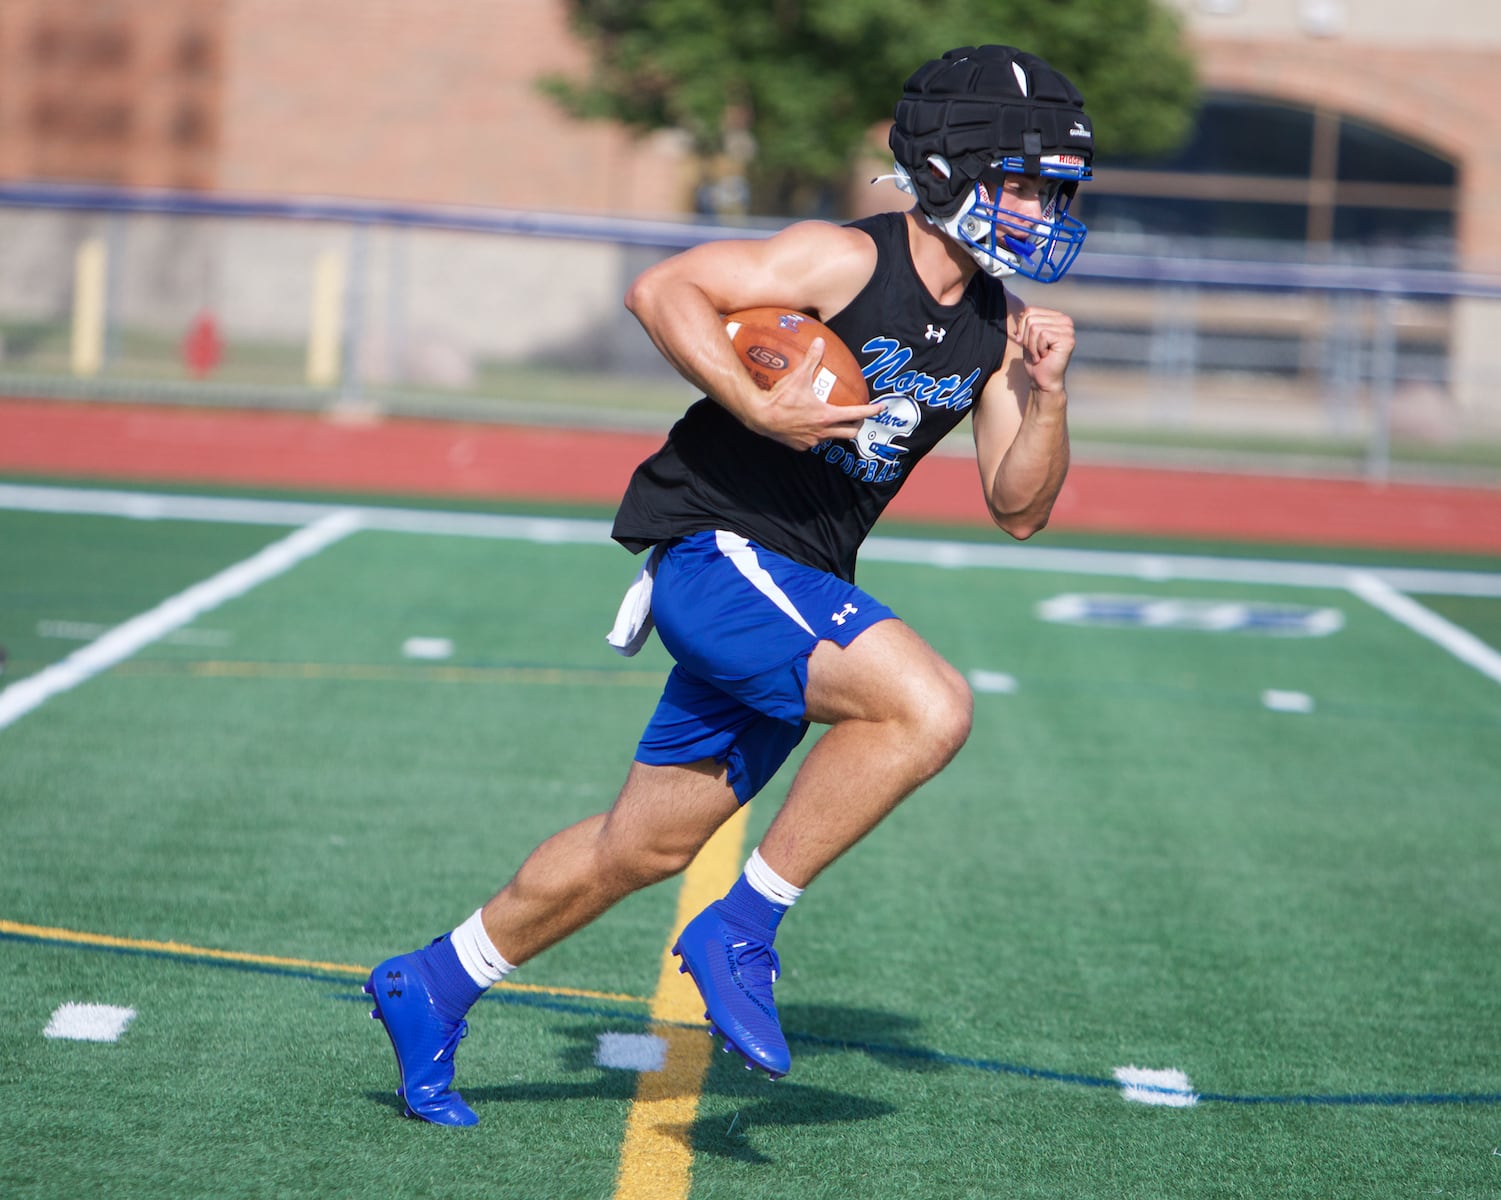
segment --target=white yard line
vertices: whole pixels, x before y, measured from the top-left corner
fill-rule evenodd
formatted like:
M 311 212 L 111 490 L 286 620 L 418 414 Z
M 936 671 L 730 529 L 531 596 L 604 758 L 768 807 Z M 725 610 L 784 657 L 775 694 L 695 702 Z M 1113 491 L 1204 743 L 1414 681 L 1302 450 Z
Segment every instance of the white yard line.
M 1348 581 L 1350 590 L 1370 604 L 1420 635 L 1432 641 L 1471 667 L 1501 684 L 1501 653 L 1467 631 L 1420 604 L 1372 572 L 1355 572 Z
M 1501 598 L 1501 573 L 1403 568 L 1341 566 L 1337 564 L 1055 548 L 1047 547 L 871 537 L 860 552 L 862 561 L 897 562 L 953 568 L 990 568 L 1078 574 L 1155 581 L 1227 582 L 1294 587 L 1345 589 L 1352 571 L 1364 571 L 1402 591 Z
M 0 509 L 67 515 L 95 515 L 147 520 L 186 520 L 238 524 L 304 526 L 349 506 L 250 499 L 208 497 L 114 490 L 102 490 L 32 485 L 0 484 Z
M 0 484 L 0 509 L 45 513 L 121 517 L 143 520 L 179 520 L 258 525 L 304 526 L 336 512 L 358 512 L 366 530 L 470 536 L 541 543 L 605 543 L 609 541 L 610 521 L 516 516 L 379 507 L 359 508 L 354 506 L 244 498 L 229 498 L 25 485 Z
M 0 484 L 0 510 L 120 517 L 141 520 L 179 520 L 303 527 L 280 543 L 113 630 L 66 659 L 0 692 L 0 729 L 52 696 L 102 671 L 236 595 L 281 572 L 356 529 L 516 540 L 540 544 L 607 544 L 611 525 L 606 521 L 376 507 L 359 508 L 316 503 L 26 485 Z M 883 537 L 870 537 L 862 551 L 863 560 L 962 569 L 1023 570 L 1157 581 L 1234 582 L 1256 585 L 1348 590 L 1494 680 L 1501 683 L 1501 653 L 1412 599 L 1407 593 L 1501 598 L 1501 573 L 1413 568 L 1355 567 L 1339 564 L 1090 550 Z
M 1240 582 L 1250 584 L 1347 590 L 1353 573 L 1371 576 L 1399 592 L 1501 598 L 1501 573 L 1417 568 L 1364 567 L 1322 563 L 1109 551 L 881 537 L 867 539 L 861 560 L 947 567 L 1041 571 L 1160 581 Z M 336 512 L 358 512 L 363 529 L 518 540 L 542 544 L 606 544 L 611 523 L 600 520 L 513 516 L 386 507 L 353 508 L 328 504 L 22 485 L 0 484 L 0 510 L 111 516 L 150 520 L 187 520 L 270 525 L 305 525 Z
M 322 509 L 320 518 L 248 558 L 162 602 L 159 606 L 128 620 L 54 664 L 0 691 L 0 729 L 4 729 L 54 696 L 75 687 L 224 603 L 283 573 L 361 527 L 361 513 L 357 510 Z

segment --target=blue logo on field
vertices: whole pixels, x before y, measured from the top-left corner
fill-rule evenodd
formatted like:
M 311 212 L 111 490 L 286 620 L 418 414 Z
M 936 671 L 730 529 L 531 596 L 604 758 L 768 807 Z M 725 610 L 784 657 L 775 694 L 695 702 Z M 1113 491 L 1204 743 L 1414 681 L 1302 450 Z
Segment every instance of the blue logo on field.
M 1340 609 L 1290 604 L 1127 595 L 1070 593 L 1056 596 L 1037 605 L 1037 615 L 1046 621 L 1069 624 L 1255 634 L 1278 637 L 1324 637 L 1340 631 L 1345 621 Z

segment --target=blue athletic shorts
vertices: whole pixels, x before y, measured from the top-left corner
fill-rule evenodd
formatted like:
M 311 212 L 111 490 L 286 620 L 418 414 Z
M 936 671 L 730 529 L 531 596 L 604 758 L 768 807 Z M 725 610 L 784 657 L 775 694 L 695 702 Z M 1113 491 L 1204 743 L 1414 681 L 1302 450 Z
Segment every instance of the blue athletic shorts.
M 817 642 L 827 639 L 845 647 L 863 630 L 896 614 L 858 588 L 826 572 L 799 564 L 732 533 L 706 530 L 670 544 L 658 563 L 652 594 L 652 613 L 659 637 L 677 662 L 637 750 L 637 761 L 657 765 L 682 764 L 709 759 L 727 763 L 729 781 L 741 803 L 747 802 L 767 783 L 805 734 L 807 660 Z

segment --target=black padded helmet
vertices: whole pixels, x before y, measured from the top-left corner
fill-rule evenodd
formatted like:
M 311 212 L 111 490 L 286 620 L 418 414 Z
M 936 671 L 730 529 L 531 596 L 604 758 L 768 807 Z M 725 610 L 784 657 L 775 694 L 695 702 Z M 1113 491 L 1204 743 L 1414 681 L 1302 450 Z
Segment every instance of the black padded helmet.
M 1040 57 L 1008 46 L 989 45 L 954 49 L 919 68 L 905 83 L 888 140 L 897 163 L 909 174 L 921 207 L 936 216 L 947 217 L 960 209 L 973 183 L 1004 160 L 1019 160 L 1007 168 L 1037 174 L 1044 156 L 1076 156 L 1086 168 L 1092 157 L 1092 127 L 1079 92 L 1069 80 Z

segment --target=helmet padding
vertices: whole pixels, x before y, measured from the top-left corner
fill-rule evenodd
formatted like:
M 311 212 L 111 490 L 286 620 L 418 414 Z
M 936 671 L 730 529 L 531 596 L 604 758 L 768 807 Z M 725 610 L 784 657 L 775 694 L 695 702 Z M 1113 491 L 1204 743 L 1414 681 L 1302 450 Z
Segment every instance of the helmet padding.
M 1005 158 L 1019 158 L 1025 171 L 1036 174 L 1043 156 L 1077 155 L 1086 167 L 1092 157 L 1092 128 L 1080 94 L 1070 81 L 1039 57 L 1008 46 L 988 45 L 954 49 L 918 69 L 906 82 L 888 140 L 896 160 L 910 175 L 920 207 L 934 216 L 948 217 L 964 204 L 974 182 Z

